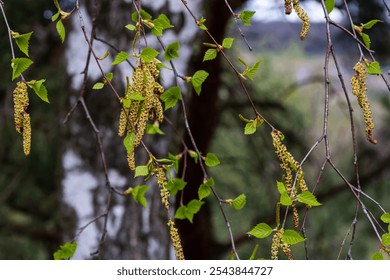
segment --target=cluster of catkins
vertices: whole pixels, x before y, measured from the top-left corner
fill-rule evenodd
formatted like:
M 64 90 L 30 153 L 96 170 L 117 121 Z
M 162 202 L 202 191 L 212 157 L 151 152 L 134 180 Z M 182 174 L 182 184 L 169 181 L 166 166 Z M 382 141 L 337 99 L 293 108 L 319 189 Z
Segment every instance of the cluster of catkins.
M 299 0 L 285 0 L 285 5 L 284 3 L 285 8 L 285 12 L 287 15 L 291 14 L 293 8 L 302 22 L 302 27 L 300 35 L 301 40 L 305 39 L 309 31 L 310 27 L 310 22 L 309 18 L 307 14 L 299 4 Z

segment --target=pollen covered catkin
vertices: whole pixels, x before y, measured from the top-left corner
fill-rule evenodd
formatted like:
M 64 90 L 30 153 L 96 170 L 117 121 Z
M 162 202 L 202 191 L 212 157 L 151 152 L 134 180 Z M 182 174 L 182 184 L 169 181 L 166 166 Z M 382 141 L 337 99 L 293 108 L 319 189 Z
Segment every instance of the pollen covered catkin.
M 361 107 L 363 111 L 364 121 L 366 126 L 365 131 L 366 137 L 368 141 L 374 144 L 377 144 L 377 140 L 373 138 L 373 134 L 374 124 L 371 111 L 369 102 L 366 94 L 367 90 L 366 84 L 365 79 L 366 81 L 366 68 L 360 60 L 354 66 L 355 75 L 351 78 L 351 82 L 352 92 L 357 98 L 359 106 Z
M 159 123 L 163 122 L 163 107 L 159 96 L 164 92 L 164 88 L 157 81 L 160 72 L 157 67 L 156 61 L 146 63 L 139 60 L 137 67 L 133 72 L 132 81 L 127 87 L 126 93 L 122 100 L 122 107 L 119 119 L 118 135 L 123 136 L 133 132 L 135 133 L 135 137 L 133 145 L 135 148 L 140 145 L 146 129 L 148 121 L 153 121 L 157 120 Z M 133 155 L 131 155 L 131 162 L 129 159 L 129 166 L 133 169 Z
M 19 81 L 13 93 L 14 109 L 14 118 L 15 128 L 18 133 L 22 134 L 23 140 L 23 150 L 25 155 L 29 155 L 31 147 L 31 124 L 30 115 L 26 112 L 29 104 L 29 100 L 27 88 L 27 84 L 23 81 Z
M 310 20 L 307 14 L 301 6 L 300 7 L 299 0 L 292 0 L 293 4 L 293 7 L 299 18 L 301 19 L 302 23 L 302 28 L 300 34 L 300 39 L 303 40 L 305 39 L 310 29 Z

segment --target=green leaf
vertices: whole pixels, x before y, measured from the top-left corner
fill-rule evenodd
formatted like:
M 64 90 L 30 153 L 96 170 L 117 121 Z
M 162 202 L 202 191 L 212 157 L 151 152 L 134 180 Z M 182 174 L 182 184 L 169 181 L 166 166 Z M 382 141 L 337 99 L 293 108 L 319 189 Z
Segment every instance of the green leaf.
M 211 153 L 208 153 L 206 157 L 205 162 L 206 166 L 211 167 L 212 167 L 216 166 L 220 164 L 220 162 L 218 158 L 215 154 Z
M 133 132 L 130 133 L 129 132 L 125 138 L 124 138 L 123 142 L 125 147 L 127 151 L 127 153 L 131 153 L 134 149 L 135 133 Z
M 29 33 L 22 34 L 18 34 L 12 37 L 15 39 L 17 45 L 22 52 L 28 56 L 29 56 L 29 41 L 33 32 L 29 32 Z
M 59 9 L 57 13 L 53 15 L 51 19 L 52 19 L 52 22 L 56 21 L 59 17 L 60 15 L 60 11 Z
M 180 206 L 176 211 L 175 216 L 176 219 L 187 219 L 188 213 L 187 215 L 188 210 L 187 212 L 187 207 L 183 205 L 184 206 Z M 192 221 L 193 213 L 191 219 L 189 219 L 192 224 Z
M 260 239 L 268 237 L 273 231 L 273 230 L 268 224 L 264 223 L 259 223 L 261 224 L 258 224 L 250 231 L 246 233 Z
M 160 14 L 159 17 L 152 21 L 154 26 L 152 29 L 152 33 L 156 36 L 161 36 L 163 35 L 163 31 L 166 29 L 174 27 L 174 26 L 170 24 L 170 21 L 168 17 L 164 14 Z
M 382 244 L 385 246 L 390 246 L 390 233 L 386 233 L 382 235 Z
M 128 99 L 132 100 L 141 101 L 145 100 L 145 97 L 143 96 L 139 93 L 135 92 L 131 92 L 127 97 L 128 97 Z
M 187 206 L 188 210 L 190 213 L 195 214 L 199 212 L 201 208 L 201 206 L 206 202 L 202 201 L 195 199 L 194 199 L 190 201 Z
M 231 48 L 234 41 L 234 38 L 225 38 L 222 43 L 223 48 L 227 49 Z
M 383 23 L 383 21 L 377 19 L 373 19 L 375 20 L 372 20 L 364 24 L 362 24 L 362 28 L 366 29 L 370 29 L 377 23 Z
M 245 24 L 243 25 L 250 26 L 251 24 L 251 22 L 250 22 L 253 16 L 256 12 L 254 11 L 250 11 L 244 10 L 240 13 L 239 17 L 242 21 Z
M 46 80 L 44 79 L 43 79 L 36 81 L 37 80 L 33 80 L 27 83 L 34 91 L 39 98 L 45 102 L 50 103 L 48 99 L 47 89 L 46 88 L 43 84 Z
M 293 201 L 292 200 L 286 191 L 285 192 L 281 194 L 280 199 L 280 203 L 285 206 L 289 206 L 292 205 Z
M 179 55 L 180 43 L 177 41 L 172 43 L 167 46 L 164 52 L 164 61 L 169 61 L 175 58 L 179 58 L 181 56 Z
M 199 200 L 203 200 L 203 199 L 208 197 L 211 193 L 211 187 L 206 184 L 201 184 L 198 190 L 198 194 Z
M 253 80 L 253 76 L 255 75 L 259 68 L 259 66 L 262 61 L 260 60 L 256 62 L 249 70 L 246 74 L 247 75 L 249 79 Z
M 112 65 L 116 65 L 121 63 L 125 61 L 130 56 L 127 52 L 121 51 L 116 55 L 116 56 L 113 62 L 112 61 Z
M 159 127 L 159 126 L 158 122 L 153 123 L 155 124 L 147 124 L 146 131 L 145 129 L 146 134 L 154 135 L 156 134 L 160 135 L 164 135 L 165 134 Z
M 141 59 L 146 63 L 148 63 L 152 61 L 156 58 L 159 53 L 159 52 L 154 49 L 150 47 L 145 47 L 141 53 Z
M 366 47 L 370 49 L 371 43 L 371 41 L 369 35 L 368 35 L 364 33 L 360 33 L 361 36 L 363 41 L 366 46 Z
M 201 19 L 197 21 L 197 25 L 198 25 L 200 29 L 206 31 L 207 29 L 206 25 L 204 24 L 206 21 L 207 20 L 203 17 L 201 17 Z
M 293 245 L 304 241 L 305 239 L 295 231 L 293 230 L 285 230 L 282 236 L 282 241 L 290 245 Z
M 56 24 L 56 28 L 59 35 L 63 44 L 64 41 L 66 36 L 66 34 L 65 28 L 62 22 L 62 20 L 58 20 Z
M 149 169 L 147 165 L 139 165 L 141 166 L 137 166 L 135 170 L 135 174 L 134 177 L 145 176 L 147 176 L 149 173 Z
M 131 31 L 135 31 L 136 30 L 136 26 L 132 24 L 128 24 L 124 27 L 127 29 Z
M 27 58 L 15 58 L 11 60 L 11 66 L 13 70 L 12 76 L 12 80 L 16 79 L 17 78 L 26 70 L 33 64 L 33 61 Z
M 381 67 L 380 68 L 380 63 L 378 61 L 374 61 L 367 65 L 366 70 L 367 68 L 367 73 L 371 75 L 378 75 L 382 74 Z
M 326 9 L 329 15 L 332 12 L 335 6 L 335 1 L 333 0 L 325 0 L 325 3 Z
M 251 122 L 250 122 L 245 125 L 244 132 L 245 135 L 250 135 L 255 133 L 257 129 L 258 128 L 254 125 L 253 121 Z
M 166 187 L 169 191 L 172 194 L 170 195 L 176 196 L 179 190 L 180 191 L 184 189 L 187 183 L 183 180 L 179 178 L 175 178 L 173 179 L 168 181 L 166 185 Z
M 148 191 L 149 187 L 150 186 L 144 185 L 140 186 L 138 186 L 133 188 L 131 192 L 133 198 L 136 202 L 141 204 L 144 208 L 147 208 L 147 202 L 145 197 L 145 193 Z
M 63 245 L 60 245 L 60 249 L 58 250 L 53 254 L 54 260 L 60 260 L 67 259 L 71 258 L 74 254 L 77 248 L 77 243 L 75 242 L 67 242 Z
M 191 84 L 192 82 L 193 87 L 198 95 L 200 95 L 201 91 L 201 89 L 202 85 L 209 75 L 210 74 L 203 70 L 198 70 L 200 71 L 196 71 L 194 75 L 193 75 L 191 79 Z
M 152 17 L 149 13 L 144 10 L 142 10 L 141 9 L 140 14 L 137 13 L 139 12 L 133 12 L 132 14 L 132 18 L 133 22 L 136 22 L 137 23 L 139 19 L 139 15 L 141 16 L 141 18 L 145 20 L 149 20 L 153 18 Z
M 217 50 L 215 49 L 208 49 L 205 53 L 203 60 L 203 62 L 205 61 L 214 60 L 217 56 Z
M 174 107 L 177 103 L 178 101 L 182 99 L 181 91 L 180 87 L 176 87 L 176 86 L 170 88 L 162 94 L 160 98 L 164 102 L 165 106 L 165 110 L 167 110 L 170 108 Z
M 277 181 L 276 180 L 278 190 L 280 194 L 282 194 L 286 192 L 287 192 L 287 191 L 283 182 Z
M 235 198 L 232 202 L 232 206 L 233 206 L 235 210 L 239 210 L 243 208 L 245 206 L 246 202 L 246 195 L 244 194 L 240 194 L 239 196 Z
M 309 191 L 305 191 L 298 195 L 298 201 L 306 204 L 310 206 L 318 206 L 322 205 L 322 204 L 318 202 L 316 197 L 310 192 Z
M 382 254 L 383 253 L 378 252 L 374 254 L 371 258 L 371 260 L 384 260 L 384 258 Z
M 168 157 L 171 161 L 172 160 L 173 163 L 172 164 L 176 172 L 180 171 L 179 170 L 179 164 L 180 156 L 171 154 L 172 153 L 168 153 Z
M 380 219 L 385 223 L 390 223 L 390 213 L 385 213 L 381 215 Z
M 194 151 L 190 150 L 188 152 L 191 158 L 193 158 L 196 164 L 198 163 L 199 157 L 198 153 Z
M 105 79 L 108 79 L 106 80 L 111 81 L 113 78 L 113 74 L 114 73 L 110 72 L 105 75 Z
M 94 90 L 99 90 L 103 88 L 104 87 L 104 83 L 100 82 L 98 82 L 94 84 L 92 88 Z

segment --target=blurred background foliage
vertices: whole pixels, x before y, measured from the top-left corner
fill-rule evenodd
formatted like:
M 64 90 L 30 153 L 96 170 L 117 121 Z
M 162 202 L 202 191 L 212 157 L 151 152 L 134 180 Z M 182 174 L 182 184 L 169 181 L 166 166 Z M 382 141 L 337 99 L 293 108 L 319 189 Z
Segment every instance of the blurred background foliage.
M 15 131 L 13 123 L 12 92 L 16 84 L 11 81 L 9 44 L 4 23 L 0 21 L 0 183 L 0 259 L 51 259 L 53 253 L 75 229 L 74 211 L 62 203 L 63 155 L 67 141 L 74 141 L 82 146 L 95 145 L 69 139 L 68 128 L 61 123 L 69 107 L 72 92 L 66 66 L 69 62 L 64 57 L 65 45 L 61 45 L 48 12 L 54 10 L 52 1 L 5 1 L 5 7 L 11 28 L 21 33 L 35 31 L 31 43 L 31 57 L 35 62 L 28 72 L 29 79 L 45 78 L 51 104 L 44 104 L 31 93 L 30 97 L 33 134 L 31 156 L 23 156 L 21 138 Z M 230 53 L 233 57 L 243 56 L 250 61 L 262 60 L 261 68 L 253 83 L 246 82 L 258 107 L 286 136 L 285 144 L 299 162 L 321 134 L 323 118 L 323 68 L 325 39 L 322 25 L 313 25 L 311 34 L 304 43 L 296 36 L 284 37 L 283 41 L 277 41 L 278 30 L 288 30 L 295 34 L 299 34 L 300 24 L 283 22 L 259 23 L 244 30 L 255 52 L 248 53 L 244 44 L 237 38 L 235 44 L 241 45 Z M 275 225 L 275 203 L 278 199 L 276 180 L 281 180 L 281 174 L 268 129 L 260 127 L 254 136 L 243 135 L 244 124 L 238 117 L 239 113 L 251 119 L 252 112 L 231 72 L 223 62 L 219 73 L 218 92 L 215 110 L 207 113 L 215 116 L 216 126 L 213 132 L 202 137 L 210 137 L 207 149 L 218 155 L 223 164 L 210 170 L 220 195 L 225 198 L 233 198 L 244 192 L 249 202 L 241 212 L 227 209 L 241 257 L 248 258 L 256 243 L 261 245 L 257 257 L 269 258 L 270 240 L 256 240 L 245 235 L 256 223 L 265 222 Z M 308 212 L 306 232 L 308 257 L 312 259 L 336 259 L 342 241 L 353 219 L 355 208 L 355 200 L 341 180 L 331 169 L 326 168 L 315 195 L 323 205 Z M 375 136 L 380 141 L 376 146 L 366 143 L 364 135 L 364 121 L 354 100 L 356 127 L 359 141 L 358 147 L 361 182 L 365 192 L 373 197 L 389 211 L 390 153 L 387 143 L 390 139 L 390 131 L 387 125 L 390 120 L 390 94 L 377 77 L 369 77 L 369 95 L 376 124 Z M 332 153 L 336 164 L 353 183 L 353 157 L 347 106 L 335 73 L 331 73 L 334 83 L 331 98 L 330 135 Z M 203 258 L 230 258 L 230 246 L 225 225 L 214 200 L 208 198 L 211 228 L 200 228 L 200 234 L 211 235 L 209 247 Z M 379 248 L 373 232 L 365 216 L 360 214 L 353 254 L 356 259 L 369 258 Z M 346 82 L 352 74 L 352 68 L 359 57 L 352 40 L 339 32 L 334 40 L 336 53 L 340 56 Z M 381 1 L 350 0 L 354 19 L 359 23 L 386 16 Z M 378 53 L 382 65 L 387 72 L 390 63 L 389 40 L 390 27 L 387 21 L 370 32 L 373 47 Z M 309 158 L 303 167 L 311 190 L 324 159 L 324 147 L 320 146 Z M 111 111 L 98 116 L 99 123 L 106 127 L 115 121 L 117 114 L 109 116 Z M 294 258 L 305 259 L 305 247 L 298 244 L 293 250 Z M 100 102 L 90 103 L 94 112 L 99 112 L 106 105 L 104 97 L 100 96 Z M 119 169 L 123 161 L 116 159 L 118 153 L 112 152 L 109 158 L 111 164 Z M 239 37 L 231 19 L 226 30 L 229 36 Z M 220 1 L 206 1 L 206 8 L 213 9 L 214 5 L 225 5 Z M 376 215 L 381 215 L 373 203 L 366 203 Z M 200 110 L 190 101 L 192 111 Z M 91 153 L 80 151 L 86 158 Z M 343 9 L 342 1 L 335 1 Z M 93 165 L 93 157 L 86 159 Z M 195 242 L 191 250 L 198 250 Z M 300 216 L 303 217 L 304 209 L 300 209 Z M 111 5 L 111 1 L 106 1 L 104 5 Z M 89 127 L 85 135 L 90 135 Z M 119 142 L 107 146 L 116 146 Z M 123 256 L 112 254 L 117 258 Z

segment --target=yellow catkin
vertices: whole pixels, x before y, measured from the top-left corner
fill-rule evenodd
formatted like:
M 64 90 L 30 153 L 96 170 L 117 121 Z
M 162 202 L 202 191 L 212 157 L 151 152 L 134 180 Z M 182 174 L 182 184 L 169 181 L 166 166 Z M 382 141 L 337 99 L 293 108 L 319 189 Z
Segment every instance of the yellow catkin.
M 23 129 L 23 119 L 29 104 L 29 99 L 27 89 L 27 84 L 23 82 L 18 82 L 16 87 L 13 93 L 14 109 L 14 115 L 15 129 L 16 129 L 18 133 L 22 133 Z
M 132 151 L 127 153 L 127 158 L 129 169 L 134 171 L 136 169 L 135 158 L 134 150 Z
M 355 75 L 351 78 L 351 82 L 352 92 L 357 98 L 359 106 L 362 108 L 363 112 L 364 120 L 366 128 L 365 127 L 365 132 L 367 140 L 374 144 L 377 144 L 377 140 L 373 138 L 373 134 L 374 124 L 371 111 L 369 102 L 366 94 L 367 90 L 366 84 L 365 79 L 366 81 L 366 68 L 360 60 L 354 67 Z
M 300 39 L 303 40 L 305 39 L 309 31 L 310 27 L 310 20 L 307 14 L 301 6 L 300 7 L 299 0 L 292 0 L 293 4 L 293 7 L 299 18 L 301 19 L 302 23 L 302 28 L 300 34 Z
M 27 113 L 24 114 L 23 123 L 23 130 L 22 134 L 23 138 L 23 147 L 24 153 L 26 156 L 30 154 L 31 140 L 31 132 L 30 115 Z
M 298 210 L 296 206 L 296 205 L 293 204 L 292 207 L 293 215 L 293 219 L 294 229 L 297 230 L 298 230 L 299 226 L 299 217 Z
M 167 181 L 165 172 L 163 168 L 161 167 L 159 167 L 157 171 L 157 176 L 156 174 L 157 180 L 157 182 L 160 188 L 160 194 L 162 202 L 162 203 L 169 212 L 170 203 L 169 205 L 169 198 L 170 194 L 167 188 L 166 187 Z
M 170 234 L 173 246 L 176 253 L 176 259 L 179 260 L 185 260 L 184 254 L 183 250 L 179 233 L 175 225 L 174 221 L 173 221 L 170 219 L 168 223 L 169 229 Z
M 285 14 L 289 15 L 289 13 L 290 15 L 292 11 L 292 7 L 291 0 L 285 0 L 285 5 L 284 3 L 285 10 Z
M 279 247 L 281 247 L 283 252 L 288 259 L 289 260 L 293 260 L 293 258 L 291 250 L 290 245 L 286 244 L 288 243 L 282 242 L 281 241 L 281 246 Z
M 271 259 L 273 260 L 277 260 L 279 259 L 278 254 L 281 243 L 281 240 L 284 230 L 281 228 L 277 230 L 272 239 L 271 248 Z
M 128 114 L 125 109 L 122 108 L 120 114 L 119 120 L 118 135 L 122 137 L 123 136 L 125 135 L 127 128 L 127 116 Z
M 297 171 L 297 184 L 298 188 L 294 188 L 294 196 L 299 188 L 302 192 L 308 190 L 304 177 L 304 174 L 300 165 L 294 158 L 284 145 L 281 140 L 283 136 L 281 132 L 274 129 L 271 134 L 273 141 L 273 145 L 276 153 L 278 157 L 281 162 L 280 167 L 284 170 L 285 174 L 283 178 L 284 184 L 289 195 L 291 195 L 293 179 L 293 174 Z

